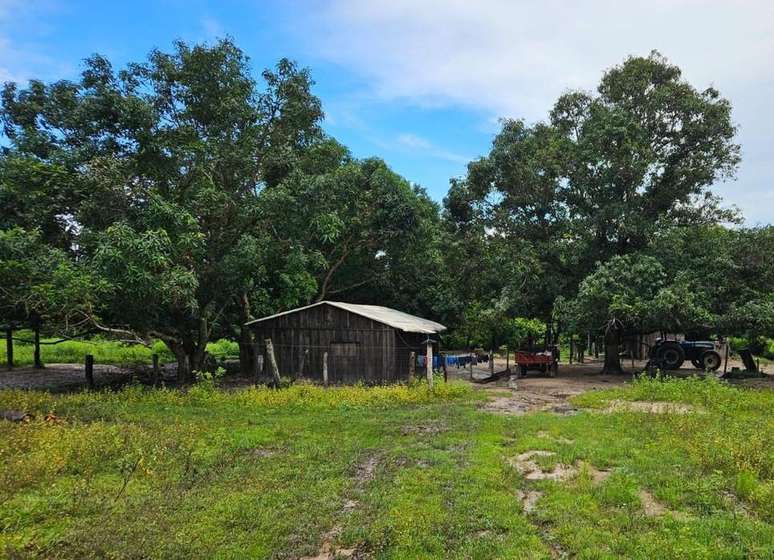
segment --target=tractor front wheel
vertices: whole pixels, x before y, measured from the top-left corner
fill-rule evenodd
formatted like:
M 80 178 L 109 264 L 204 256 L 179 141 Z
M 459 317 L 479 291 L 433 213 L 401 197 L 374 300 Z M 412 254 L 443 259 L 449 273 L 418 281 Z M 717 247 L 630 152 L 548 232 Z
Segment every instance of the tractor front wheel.
M 720 367 L 721 363 L 721 357 L 719 353 L 715 351 L 707 351 L 702 354 L 701 359 L 702 368 L 706 371 L 716 371 Z
M 676 342 L 664 342 L 658 350 L 658 357 L 665 369 L 673 370 L 675 369 L 679 369 L 685 360 L 685 353 L 682 347 Z

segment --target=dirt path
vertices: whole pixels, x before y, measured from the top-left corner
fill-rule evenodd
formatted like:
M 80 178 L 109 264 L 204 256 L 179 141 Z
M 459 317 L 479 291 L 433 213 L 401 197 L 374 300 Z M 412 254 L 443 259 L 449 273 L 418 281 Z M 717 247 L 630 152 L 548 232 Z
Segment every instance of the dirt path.
M 562 414 L 572 414 L 576 412 L 569 401 L 570 397 L 589 391 L 621 386 L 632 381 L 632 372 L 643 370 L 645 361 L 635 361 L 635 367 L 631 369 L 631 361 L 626 361 L 622 364 L 628 373 L 621 375 L 600 375 L 602 360 L 591 358 L 582 364 L 560 364 L 557 377 L 550 377 L 538 372 L 531 372 L 525 377 L 504 377 L 492 383 L 484 384 L 472 384 L 475 389 L 489 393 L 490 398 L 484 408 L 496 413 L 512 415 L 520 415 L 537 411 L 546 411 Z M 732 380 L 733 383 L 754 388 L 774 388 L 774 375 L 763 379 Z M 449 373 L 450 378 L 469 380 L 471 375 L 468 369 L 450 368 Z M 490 372 L 486 363 L 473 368 L 474 378 L 487 376 Z M 700 370 L 690 369 L 682 369 L 674 373 L 675 376 L 684 377 L 697 374 Z M 506 360 L 496 359 L 495 371 L 505 370 Z M 729 367 L 736 364 L 730 360 Z
M 36 369 L 32 367 L 18 367 L 11 370 L 0 370 L 0 389 L 26 389 L 47 390 L 53 392 L 65 392 L 76 391 L 86 386 L 84 364 L 46 364 L 44 369 Z M 132 376 L 138 372 L 138 368 L 95 364 L 94 369 L 95 384 L 99 387 L 120 385 L 131 381 Z M 162 375 L 167 376 L 174 375 L 174 371 L 163 371 L 170 368 L 162 367 Z

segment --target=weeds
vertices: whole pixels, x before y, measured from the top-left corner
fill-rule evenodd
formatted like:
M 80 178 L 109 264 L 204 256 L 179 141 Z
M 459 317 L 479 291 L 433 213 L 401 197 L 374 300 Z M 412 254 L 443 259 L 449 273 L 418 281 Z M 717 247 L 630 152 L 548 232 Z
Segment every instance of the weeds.
M 0 409 L 24 410 L 35 414 L 30 423 L 0 422 L 0 556 L 34 558 L 295 558 L 317 554 L 323 544 L 378 558 L 591 558 L 770 558 L 773 547 L 771 392 L 739 390 L 713 381 L 643 380 L 625 388 L 577 396 L 577 406 L 603 408 L 613 399 L 683 402 L 702 408 L 703 413 L 655 414 L 622 410 L 607 414 L 498 416 L 479 410 L 474 400 L 481 394 L 464 384 L 438 383 L 432 393 L 425 385 L 323 388 L 299 383 L 285 389 L 218 390 L 214 378 L 184 391 L 131 386 L 121 391 L 57 395 L 27 391 L 0 391 Z M 561 480 L 529 479 L 508 460 L 535 449 L 555 453 L 534 457 L 541 470 L 576 464 L 579 473 Z M 532 495 L 528 509 L 519 502 Z M 651 502 L 648 516 L 642 496 Z

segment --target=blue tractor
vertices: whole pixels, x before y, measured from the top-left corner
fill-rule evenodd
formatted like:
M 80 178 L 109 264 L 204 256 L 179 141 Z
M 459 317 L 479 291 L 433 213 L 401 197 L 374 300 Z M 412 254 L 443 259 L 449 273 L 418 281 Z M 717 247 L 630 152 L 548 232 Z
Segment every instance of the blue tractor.
M 695 367 L 706 371 L 716 371 L 720 366 L 722 362 L 720 354 L 716 350 L 715 343 L 711 341 L 681 341 L 657 339 L 655 344 L 650 350 L 650 359 L 664 369 L 679 369 L 685 360 L 690 360 Z

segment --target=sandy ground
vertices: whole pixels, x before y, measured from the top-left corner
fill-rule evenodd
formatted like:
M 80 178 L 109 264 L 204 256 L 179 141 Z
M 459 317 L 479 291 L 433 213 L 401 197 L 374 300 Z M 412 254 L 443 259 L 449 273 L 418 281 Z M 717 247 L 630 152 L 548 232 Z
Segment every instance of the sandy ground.
M 10 388 L 48 390 L 52 392 L 65 392 L 81 390 L 87 386 L 83 364 L 46 364 L 43 369 L 36 369 L 32 367 L 18 367 L 11 370 L 0 370 L 0 389 L 6 389 Z M 143 374 L 145 368 L 133 368 L 94 364 L 94 378 L 96 387 L 114 387 L 130 382 L 134 374 Z M 166 378 L 174 375 L 174 364 L 170 367 L 162 367 L 162 374 Z
M 547 411 L 559 414 L 573 414 L 577 411 L 569 402 L 569 397 L 589 391 L 621 386 L 632 381 L 634 372 L 643 370 L 646 361 L 635 361 L 632 369 L 630 360 L 626 360 L 622 365 L 627 373 L 620 375 L 600 375 L 602 359 L 587 358 L 584 364 L 575 364 L 560 363 L 557 377 L 551 377 L 545 374 L 530 371 L 526 377 L 505 376 L 494 382 L 486 384 L 473 384 L 474 387 L 491 395 L 484 409 L 499 413 L 513 415 L 520 415 L 536 411 Z M 731 382 L 743 386 L 774 389 L 774 376 L 770 375 L 763 379 L 731 380 Z M 451 379 L 471 380 L 470 369 L 450 368 L 448 372 Z M 473 379 L 489 376 L 488 364 L 481 364 L 473 368 Z M 683 377 L 702 373 L 694 368 L 683 368 L 671 374 Z M 505 359 L 495 359 L 495 371 L 505 370 L 506 365 Z M 733 366 L 742 366 L 741 362 L 729 361 L 729 369 Z

